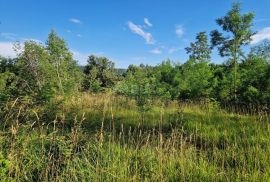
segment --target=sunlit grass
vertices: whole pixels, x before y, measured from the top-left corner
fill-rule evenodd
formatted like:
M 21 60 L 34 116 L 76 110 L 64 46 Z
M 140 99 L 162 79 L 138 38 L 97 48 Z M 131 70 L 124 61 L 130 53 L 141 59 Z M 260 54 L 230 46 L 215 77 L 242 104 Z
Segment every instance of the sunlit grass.
M 6 172 L 0 164 L 0 177 L 4 173 L 8 181 L 145 181 L 267 181 L 270 176 L 270 144 L 269 137 L 270 127 L 267 114 L 252 115 L 247 114 L 228 113 L 223 110 L 205 105 L 172 102 L 167 106 L 163 106 L 156 101 L 150 110 L 145 113 L 145 119 L 142 123 L 141 116 L 134 102 L 129 99 L 108 94 L 93 95 L 83 94 L 64 103 L 56 113 L 55 121 L 41 121 L 41 126 L 33 125 L 33 121 L 22 123 L 18 120 L 8 128 L 3 129 L 0 133 L 0 150 L 5 161 L 9 163 Z

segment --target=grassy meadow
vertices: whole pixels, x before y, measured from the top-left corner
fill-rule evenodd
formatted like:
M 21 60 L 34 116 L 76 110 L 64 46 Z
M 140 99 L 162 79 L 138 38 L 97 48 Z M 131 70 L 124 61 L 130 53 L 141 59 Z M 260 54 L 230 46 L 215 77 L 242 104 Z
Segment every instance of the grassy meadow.
M 12 26 L 16 33 L 0 33 L 0 38 L 9 42 L 0 42 L 0 72 L 0 182 L 75 182 L 126 182 L 133 181 L 157 182 L 200 181 L 204 182 L 221 181 L 270 181 L 270 38 L 270 27 L 253 26 L 253 24 L 268 22 L 269 18 L 263 16 L 257 5 L 267 7 L 266 1 L 252 6 L 246 1 L 243 7 L 241 1 L 233 1 L 231 8 L 220 18 L 221 10 L 215 7 L 217 19 L 211 23 L 206 14 L 202 14 L 204 7 L 209 11 L 213 2 L 202 2 L 204 6 L 198 6 L 200 11 L 194 9 L 197 2 L 185 1 L 192 6 L 192 10 L 171 1 L 150 2 L 125 1 L 92 2 L 98 6 L 84 5 L 85 10 L 75 8 L 83 3 L 65 2 L 64 8 L 48 1 L 47 7 L 37 2 L 46 12 L 34 7 L 35 2 L 27 4 L 23 1 L 23 6 L 19 6 L 19 2 L 6 6 L 11 18 L 10 30 L 5 27 L 8 19 L 3 18 L 0 23 L 4 31 L 12 32 Z M 73 23 L 74 28 L 54 22 L 61 19 L 61 13 L 68 13 L 65 18 L 73 16 L 71 9 L 83 13 L 86 19 L 69 18 L 69 23 Z M 145 17 L 152 13 L 137 13 L 137 9 L 156 10 L 159 16 L 152 15 L 153 21 L 159 30 L 152 32 L 150 20 Z M 127 39 L 128 34 L 135 34 L 143 38 L 147 45 L 139 44 L 131 37 Z M 30 15 L 40 21 L 35 21 L 31 31 L 29 25 L 21 20 L 28 20 Z M 47 37 L 44 41 L 44 32 L 52 26 L 58 28 L 61 36 L 52 28 Z M 172 22 L 172 16 L 180 15 L 180 20 Z M 191 24 L 201 26 L 199 31 L 192 29 Z M 113 23 L 116 17 L 123 18 L 123 22 Z M 161 13 L 164 7 L 170 9 L 167 14 Z M 102 14 L 106 15 L 106 22 L 99 18 Z M 22 32 L 22 25 L 27 28 L 28 33 Z M 14 23 L 16 13 L 20 23 Z M 189 33 L 197 32 L 193 40 Z M 42 17 L 31 10 L 41 11 Z M 189 11 L 186 18 L 181 10 Z M 32 37 L 35 31 L 41 37 Z M 131 4 L 138 4 L 143 8 L 137 8 Z M 57 9 L 57 16 L 53 14 L 53 8 Z M 122 59 L 113 61 L 111 56 Z M 256 19 L 254 10 L 260 14 Z M 218 2 L 218 7 L 227 8 Z M 45 20 L 46 14 L 53 17 Z M 113 11 L 110 17 L 107 10 Z M 82 29 L 88 25 L 90 30 Z M 126 13 L 117 16 L 120 11 Z M 194 19 L 191 14 L 199 16 Z M 28 12 L 26 7 L 32 7 Z M 176 12 L 170 8 L 177 8 Z M 26 11 L 21 14 L 20 9 Z M 5 16 L 10 16 L 4 11 Z M 162 63 L 157 61 L 162 58 Z M 87 56 L 89 49 L 91 54 Z
M 27 101 L 23 104 L 16 101 L 11 102 L 6 105 L 6 114 L 4 121 L 8 130 L 2 129 L 0 133 L 0 175 L 1 181 L 267 181 L 270 176 L 270 142 L 268 137 L 270 132 L 269 117 L 266 113 L 253 114 L 248 112 L 239 114 L 225 112 L 216 104 L 211 102 L 198 104 L 171 102 L 165 105 L 156 100 L 152 108 L 144 113 L 139 112 L 134 101 L 130 99 L 108 93 L 94 95 L 84 93 L 63 102 L 50 112 L 51 116 L 46 115 L 46 119 L 52 118 L 48 121 L 44 122 L 42 114 L 46 108 L 38 108 L 27 110 Z M 28 122 L 22 123 L 18 122 L 22 116 Z

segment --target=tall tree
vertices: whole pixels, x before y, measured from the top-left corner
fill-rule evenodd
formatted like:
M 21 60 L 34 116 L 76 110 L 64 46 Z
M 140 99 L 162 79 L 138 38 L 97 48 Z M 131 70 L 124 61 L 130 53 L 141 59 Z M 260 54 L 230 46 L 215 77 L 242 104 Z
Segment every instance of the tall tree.
M 115 72 L 114 63 L 105 57 L 97 57 L 93 55 L 90 55 L 87 61 L 88 63 L 85 68 L 84 71 L 85 76 L 84 85 L 84 89 L 94 91 L 98 91 L 102 88 L 107 88 L 111 87 L 115 84 L 116 78 Z
M 47 76 L 49 72 L 51 74 L 49 67 L 47 67 L 49 63 L 48 60 L 48 54 L 46 51 L 45 47 L 33 41 L 28 41 L 24 43 L 24 48 L 22 52 L 19 56 L 19 61 L 18 63 L 20 67 L 20 72 L 19 70 L 20 78 L 20 84 L 22 91 L 26 91 L 28 94 L 33 93 L 31 94 L 36 94 L 37 92 L 41 92 L 45 83 L 48 78 Z
M 210 57 L 211 51 L 211 49 L 209 44 L 208 43 L 208 38 L 205 32 L 199 32 L 196 37 L 196 41 L 195 42 L 190 44 L 190 46 L 185 48 L 188 55 L 189 53 L 190 55 L 190 59 L 194 59 L 200 61 L 210 61 L 211 55 Z
M 73 91 L 77 90 L 80 83 L 80 71 L 75 61 L 73 60 L 72 55 L 66 45 L 65 41 L 58 36 L 54 30 L 49 35 L 46 45 L 39 44 L 33 41 L 26 41 L 24 44 L 24 49 L 19 52 L 17 64 L 19 68 L 18 74 L 19 78 L 18 85 L 18 91 L 21 91 L 20 95 L 29 95 L 36 99 L 38 99 L 43 102 L 49 99 L 54 96 L 54 94 L 64 95 L 66 94 L 73 93 Z
M 221 27 L 225 34 L 222 33 L 217 30 L 213 30 L 211 33 L 211 39 L 212 47 L 218 47 L 219 53 L 222 57 L 228 56 L 232 65 L 234 69 L 233 89 L 234 98 L 235 102 L 237 98 L 237 66 L 240 59 L 244 54 L 242 50 L 242 46 L 249 44 L 254 33 L 251 29 L 254 17 L 254 13 L 249 13 L 241 14 L 241 8 L 240 3 L 234 3 L 231 10 L 223 17 L 216 19 L 216 23 Z
M 53 66 L 54 73 L 56 74 L 57 81 L 57 85 L 58 89 L 62 94 L 73 91 L 74 88 L 78 88 L 78 86 L 80 83 L 80 72 L 76 62 L 73 59 L 72 54 L 69 50 L 67 45 L 64 39 L 60 38 L 54 30 L 52 30 L 49 35 L 48 38 L 46 45 L 46 49 L 49 55 L 49 61 Z

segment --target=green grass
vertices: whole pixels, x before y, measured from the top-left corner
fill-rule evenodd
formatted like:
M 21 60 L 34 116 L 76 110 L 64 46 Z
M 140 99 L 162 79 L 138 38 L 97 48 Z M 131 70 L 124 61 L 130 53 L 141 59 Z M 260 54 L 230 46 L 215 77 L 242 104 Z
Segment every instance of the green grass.
M 90 96 L 86 94 L 70 100 L 54 113 L 59 116 L 54 120 L 47 121 L 38 117 L 30 117 L 25 123 L 21 123 L 17 112 L 14 116 L 19 119 L 0 131 L 0 176 L 2 181 L 267 181 L 270 177 L 270 142 L 269 137 L 270 131 L 269 118 L 266 114 L 250 115 L 248 113 L 244 115 L 228 113 L 220 109 L 204 105 L 183 104 L 171 103 L 163 109 L 158 101 L 152 105 L 152 109 L 145 113 L 144 122 L 133 101 L 124 98 L 107 95 Z M 44 124 L 33 125 L 34 121 Z

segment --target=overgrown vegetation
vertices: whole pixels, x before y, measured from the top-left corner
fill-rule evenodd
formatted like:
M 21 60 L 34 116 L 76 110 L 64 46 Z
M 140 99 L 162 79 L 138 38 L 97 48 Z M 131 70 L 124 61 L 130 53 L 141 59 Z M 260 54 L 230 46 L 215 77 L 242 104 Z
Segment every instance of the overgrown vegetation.
M 104 57 L 89 56 L 87 65 L 81 71 L 66 43 L 54 30 L 49 35 L 45 45 L 31 41 L 25 42 L 23 48 L 17 45 L 18 55 L 15 59 L 0 57 L 0 181 L 267 181 L 270 177 L 270 167 L 269 163 L 270 149 L 269 130 L 270 84 L 270 42 L 266 41 L 252 48 L 248 54 L 243 51 L 243 47 L 249 44 L 254 33 L 251 29 L 254 13 L 241 14 L 240 4 L 233 4 L 232 9 L 223 17 L 216 21 L 223 31 L 213 30 L 208 38 L 207 32 L 199 32 L 196 36 L 196 40 L 186 48 L 189 58 L 183 65 L 167 59 L 157 66 L 139 65 L 141 66 L 130 65 L 127 70 L 117 71 L 112 61 Z M 214 48 L 217 48 L 221 56 L 229 58 L 222 64 L 214 64 L 210 54 Z

